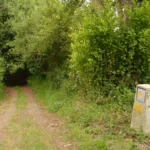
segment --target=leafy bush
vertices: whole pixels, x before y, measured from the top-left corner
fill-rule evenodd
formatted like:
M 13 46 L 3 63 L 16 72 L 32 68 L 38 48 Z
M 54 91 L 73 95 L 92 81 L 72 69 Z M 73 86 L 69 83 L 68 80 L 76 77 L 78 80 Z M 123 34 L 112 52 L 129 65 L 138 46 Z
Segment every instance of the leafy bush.
M 137 5 L 134 9 L 126 8 L 128 13 L 128 22 L 125 24 L 119 24 L 119 17 L 117 17 L 116 12 L 115 6 L 110 3 L 109 2 L 105 4 L 105 9 L 97 9 L 93 10 L 90 6 L 86 11 L 82 13 L 82 21 L 78 22 L 73 31 L 71 35 L 72 41 L 72 51 L 70 63 L 71 63 L 70 67 L 72 72 L 71 76 L 73 76 L 77 83 L 86 89 L 88 89 L 91 87 L 96 87 L 102 90 L 109 87 L 109 85 L 116 87 L 121 84 L 124 84 L 124 86 L 131 87 L 135 86 L 135 82 L 144 83 L 149 81 L 149 71 L 150 65 L 149 60 L 150 56 L 149 49 L 150 45 L 149 30 L 150 27 L 149 20 L 150 15 L 148 9 L 150 5 L 150 2 L 146 2 L 144 1 L 139 8 Z
M 2 82 L 4 77 L 5 69 L 5 62 L 3 58 L 1 56 L 0 58 L 0 82 Z
M 3 58 L 0 58 L 0 101 L 3 97 L 4 93 L 4 87 L 3 80 L 5 71 L 5 67 L 4 69 L 5 65 L 4 66 L 5 63 Z
M 3 98 L 4 94 L 4 87 L 5 87 L 3 83 L 0 83 L 0 102 Z

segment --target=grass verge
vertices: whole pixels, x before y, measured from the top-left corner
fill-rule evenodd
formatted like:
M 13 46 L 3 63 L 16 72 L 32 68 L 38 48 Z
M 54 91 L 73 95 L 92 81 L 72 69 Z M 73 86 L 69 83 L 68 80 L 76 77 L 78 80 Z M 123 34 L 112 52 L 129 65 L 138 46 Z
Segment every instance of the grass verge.
M 70 130 L 70 134 L 69 138 L 75 141 L 81 150 L 121 150 L 119 149 L 128 150 L 140 150 L 142 147 L 147 149 L 150 145 L 148 141 L 149 141 L 149 136 L 145 135 L 141 132 L 136 132 L 130 128 L 131 117 L 132 111 L 132 106 L 128 99 L 129 97 L 132 98 L 132 96 L 134 100 L 134 94 L 127 94 L 121 98 L 124 100 L 116 101 L 112 99 L 101 98 L 98 104 L 94 102 L 88 101 L 86 96 L 79 95 L 76 93 L 70 93 L 66 88 L 62 87 L 58 89 L 53 88 L 51 81 L 43 81 L 35 78 L 30 80 L 29 83 L 33 90 L 36 94 L 37 98 L 45 105 L 49 112 L 57 113 L 66 120 L 67 126 Z

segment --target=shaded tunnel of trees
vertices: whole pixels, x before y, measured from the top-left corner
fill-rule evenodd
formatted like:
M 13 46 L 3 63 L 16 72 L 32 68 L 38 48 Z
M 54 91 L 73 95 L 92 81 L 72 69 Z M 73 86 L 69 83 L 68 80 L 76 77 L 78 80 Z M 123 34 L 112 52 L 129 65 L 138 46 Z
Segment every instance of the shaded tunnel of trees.
M 6 85 L 25 85 L 29 75 L 27 69 L 20 69 L 15 73 L 10 73 L 12 68 L 15 66 L 22 67 L 24 62 L 33 76 L 39 75 L 54 76 L 59 80 L 65 79 L 74 79 L 74 84 L 85 88 L 86 89 L 97 88 L 101 87 L 104 90 L 104 84 L 109 91 L 108 85 L 115 87 L 121 84 L 128 87 L 134 87 L 135 82 L 144 83 L 150 81 L 150 65 L 149 61 L 150 55 L 149 49 L 150 45 L 149 39 L 150 31 L 150 17 L 149 8 L 150 4 L 148 0 L 142 2 L 142 0 L 135 0 L 134 4 L 131 0 L 116 0 L 112 1 L 96 0 L 92 0 L 90 1 L 96 4 L 89 4 L 83 0 L 66 0 L 60 1 L 58 0 L 44 1 L 37 0 L 37 2 L 28 0 L 24 1 L 17 1 L 13 0 L 9 1 L 1 0 L 0 3 L 0 59 L 0 84 L 3 80 Z M 31 9 L 35 7 L 39 9 Z
M 18 69 L 15 73 L 11 73 L 7 72 L 5 74 L 4 81 L 5 85 L 10 86 L 23 86 L 27 84 L 27 80 L 29 75 L 29 73 L 27 69 Z

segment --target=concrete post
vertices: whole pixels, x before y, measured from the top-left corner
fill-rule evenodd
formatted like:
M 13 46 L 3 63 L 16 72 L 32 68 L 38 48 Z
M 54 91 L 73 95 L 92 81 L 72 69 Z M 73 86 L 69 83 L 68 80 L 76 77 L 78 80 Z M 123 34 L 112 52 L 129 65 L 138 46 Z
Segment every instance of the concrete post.
M 150 133 L 150 85 L 148 84 L 140 84 L 138 85 L 137 85 L 135 97 L 133 109 L 132 116 L 131 124 L 131 128 L 132 128 L 138 131 L 143 129 L 144 133 Z

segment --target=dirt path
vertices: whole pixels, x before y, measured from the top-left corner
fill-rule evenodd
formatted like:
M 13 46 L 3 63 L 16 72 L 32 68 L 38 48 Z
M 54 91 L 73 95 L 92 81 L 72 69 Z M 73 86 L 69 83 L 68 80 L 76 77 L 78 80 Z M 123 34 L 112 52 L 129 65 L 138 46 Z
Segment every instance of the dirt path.
M 21 110 L 16 109 L 18 106 L 16 102 L 15 102 L 17 98 L 17 94 L 15 88 L 7 88 L 7 93 L 6 99 L 10 98 L 9 99 L 4 101 L 4 102 L 0 107 L 0 149 L 3 150 L 58 150 L 78 150 L 72 142 L 67 140 L 67 137 L 68 131 L 64 126 L 64 124 L 62 120 L 57 116 L 49 113 L 45 110 L 38 104 L 37 103 L 33 94 L 29 87 L 25 87 L 20 88 L 22 89 L 25 99 L 26 103 L 25 107 Z
M 13 115 L 15 111 L 15 104 L 16 96 L 16 92 L 14 88 L 6 88 L 6 92 L 4 100 L 4 102 L 0 107 L 0 142 L 5 136 L 4 130 L 5 128 L 9 123 L 12 118 Z
M 49 113 L 40 107 L 36 102 L 34 96 L 32 92 L 28 87 L 24 87 L 23 90 L 26 96 L 28 101 L 27 106 L 28 113 L 32 116 L 34 121 L 44 132 L 44 133 L 48 135 L 48 136 L 51 135 L 51 137 L 50 137 L 54 147 L 55 147 L 56 150 L 69 150 L 67 149 L 73 150 L 77 150 L 77 149 L 73 144 L 69 142 L 65 142 L 65 139 L 67 131 L 63 126 L 63 123 L 58 116 Z

